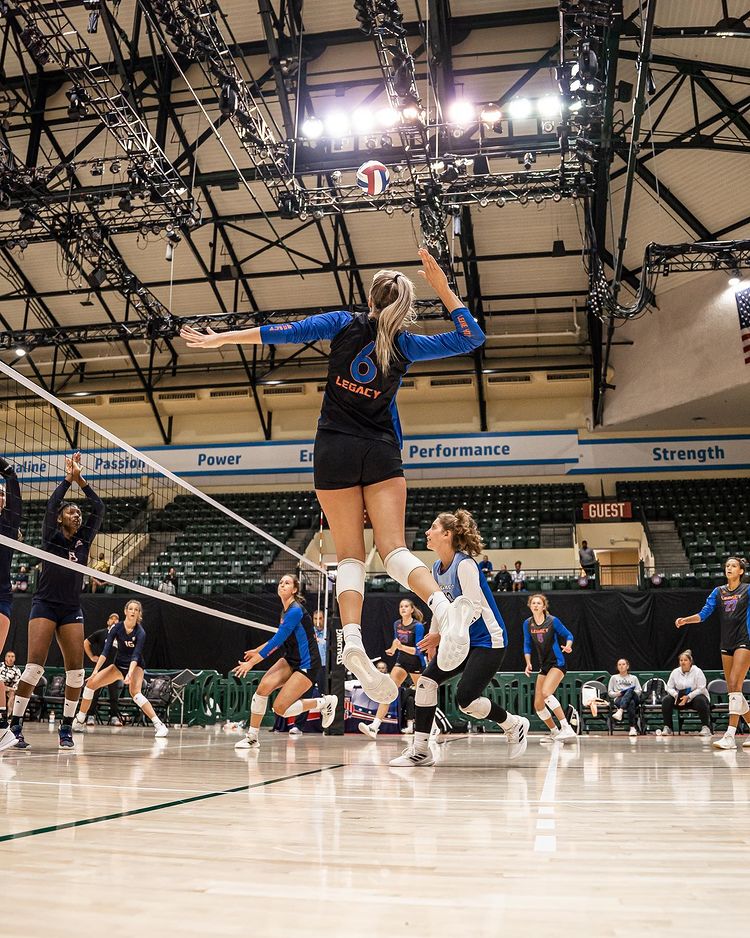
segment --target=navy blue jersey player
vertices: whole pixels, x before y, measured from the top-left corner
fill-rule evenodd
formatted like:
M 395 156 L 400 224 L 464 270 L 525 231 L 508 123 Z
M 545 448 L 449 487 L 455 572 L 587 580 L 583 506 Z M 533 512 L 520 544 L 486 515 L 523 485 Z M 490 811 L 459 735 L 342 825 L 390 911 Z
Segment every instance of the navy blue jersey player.
M 547 597 L 542 594 L 533 594 L 527 604 L 533 614 L 523 623 L 524 643 L 524 653 L 526 661 L 526 676 L 532 672 L 532 649 L 537 659 L 539 674 L 536 681 L 534 705 L 536 713 L 549 729 L 552 739 L 563 742 L 577 738 L 576 734 L 569 725 L 559 702 L 554 695 L 566 671 L 565 654 L 572 652 L 573 636 L 558 618 L 549 614 Z M 552 717 L 553 713 L 559 722 L 559 730 Z
M 484 695 L 485 689 L 501 666 L 507 644 L 507 634 L 503 620 L 485 577 L 481 573 L 474 557 L 482 553 L 484 546 L 472 514 L 462 508 L 453 513 L 442 512 L 426 532 L 427 546 L 437 554 L 438 558 L 433 567 L 433 573 L 444 592 L 453 599 L 463 595 L 471 605 L 472 613 L 469 631 L 469 651 L 464 661 L 450 671 L 444 671 L 437 656 L 431 658 L 417 683 L 415 699 L 416 710 L 414 742 L 402 755 L 389 763 L 395 766 L 429 766 L 435 762 L 429 748 L 430 734 L 438 703 L 438 687 L 459 673 L 460 679 L 455 690 L 455 700 L 462 712 L 477 720 L 491 719 L 501 725 L 509 745 L 509 759 L 517 758 L 526 750 L 529 722 L 526 718 L 515 716 Z M 443 642 L 443 635 L 432 631 L 420 643 L 420 647 L 430 653 Z
M 385 652 L 386 656 L 396 657 L 390 673 L 397 687 L 401 687 L 409 675 L 415 686 L 426 663 L 426 657 L 418 646 L 425 636 L 422 613 L 409 598 L 403 598 L 399 604 L 399 617 L 393 624 L 393 641 Z M 357 729 L 369 738 L 376 739 L 382 722 L 388 711 L 389 705 L 380 703 L 374 719 L 371 723 L 360 722 Z
M 0 534 L 15 540 L 19 540 L 19 529 L 22 513 L 22 505 L 19 482 L 13 466 L 4 458 L 0 456 Z M 0 650 L 2 650 L 9 631 L 12 599 L 10 567 L 12 560 L 12 548 L 0 543 Z M 5 698 L 3 697 L 0 713 L 0 751 L 16 746 L 18 742 L 15 734 L 9 730 L 5 712 Z
M 282 654 L 263 676 L 251 701 L 250 716 L 246 736 L 236 744 L 235 749 L 259 749 L 258 732 L 266 711 L 270 694 L 279 689 L 273 708 L 277 716 L 295 717 L 304 712 L 317 712 L 321 714 L 323 728 L 330 726 L 334 718 L 338 698 L 334 695 L 302 700 L 302 696 L 311 688 L 321 668 L 321 660 L 313 623 L 299 597 L 300 584 L 296 576 L 288 574 L 281 577 L 277 590 L 283 608 L 280 625 L 274 636 L 265 644 L 245 653 L 244 660 L 232 672 L 240 678 L 279 650 Z
M 102 652 L 97 661 L 93 672 L 84 689 L 80 708 L 74 722 L 74 729 L 82 731 L 96 691 L 120 680 L 129 688 L 133 701 L 153 724 L 156 739 L 168 736 L 168 728 L 156 714 L 152 705 L 142 692 L 145 669 L 144 649 L 146 634 L 142 624 L 143 610 L 139 600 L 130 600 L 125 604 L 123 620 L 119 621 L 108 631 Z
M 439 651 L 444 665 L 459 665 L 468 651 L 466 633 L 471 612 L 469 603 L 458 601 L 453 608 L 424 564 L 405 547 L 406 488 L 400 452 L 401 430 L 395 398 L 401 382 L 412 363 L 469 353 L 484 343 L 484 334 L 468 310 L 451 290 L 445 275 L 427 250 L 420 250 L 421 274 L 447 308 L 454 328 L 449 332 L 425 337 L 407 330 L 415 321 L 413 283 L 399 271 L 379 270 L 373 278 L 366 313 L 334 312 L 313 316 L 299 322 L 269 325 L 249 330 L 202 334 L 187 326 L 180 332 L 190 347 L 217 348 L 225 344 L 279 344 L 330 341 L 327 381 L 315 443 L 314 462 L 316 492 L 335 541 L 338 565 L 336 587 L 345 643 L 343 664 L 358 677 L 367 696 L 380 703 L 388 703 L 397 697 L 397 688 L 391 677 L 376 670 L 365 651 L 360 632 L 365 579 L 364 510 L 372 521 L 375 542 L 389 576 L 427 602 L 444 637 Z
M 748 594 L 749 586 L 742 580 L 748 569 L 748 563 L 744 558 L 730 557 L 725 564 L 726 585 L 713 589 L 702 611 L 694 615 L 677 619 L 675 623 L 678 628 L 688 624 L 702 622 L 714 613 L 718 614 L 720 626 L 720 645 L 723 668 L 727 684 L 729 701 L 729 724 L 724 736 L 714 741 L 713 745 L 720 749 L 736 749 L 736 731 L 741 717 L 750 723 L 750 705 L 743 695 L 743 684 L 750 668 L 750 598 Z M 750 748 L 750 737 L 742 745 Z
M 104 504 L 83 477 L 80 452 L 65 459 L 65 478 L 56 488 L 49 500 L 43 523 L 43 549 L 65 561 L 65 566 L 43 561 L 36 592 L 33 597 L 28 628 L 28 661 L 17 689 L 11 725 L 21 748 L 27 748 L 22 733 L 22 722 L 32 691 L 42 677 L 53 635 L 57 641 L 62 653 L 66 672 L 65 697 L 59 735 L 60 748 L 69 749 L 74 747 L 71 727 L 84 681 L 83 658 L 84 627 L 80 599 L 83 576 L 74 566 L 87 564 L 90 548 L 103 520 L 105 509 Z M 79 504 L 64 501 L 65 496 L 74 481 L 88 500 L 92 509 L 85 523 Z

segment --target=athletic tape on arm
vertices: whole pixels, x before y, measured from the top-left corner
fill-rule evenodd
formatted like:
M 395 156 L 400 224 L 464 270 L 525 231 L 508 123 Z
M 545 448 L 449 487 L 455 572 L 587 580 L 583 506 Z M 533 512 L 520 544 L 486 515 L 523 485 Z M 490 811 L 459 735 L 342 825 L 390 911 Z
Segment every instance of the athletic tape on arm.
M 243 526 L 251 530 L 295 557 L 307 566 L 325 574 L 325 568 L 307 558 L 225 506 L 135 448 L 125 442 L 63 401 L 56 398 L 48 392 L 0 361 L 0 371 L 10 379 L 23 386 L 58 410 L 62 411 L 127 452 L 135 458 L 144 462 L 163 475 Z M 107 579 L 95 572 L 97 579 Z M 25 549 L 26 554 L 32 552 Z
M 164 593 L 146 586 L 132 582 L 102 571 L 98 571 L 88 566 L 73 562 L 36 547 L 0 534 L 0 543 L 22 554 L 31 555 L 40 559 L 111 584 L 125 588 L 129 592 L 149 596 L 223 620 L 235 622 L 242 625 L 273 633 L 277 632 L 277 628 L 237 616 L 230 613 L 212 609 L 179 597 Z

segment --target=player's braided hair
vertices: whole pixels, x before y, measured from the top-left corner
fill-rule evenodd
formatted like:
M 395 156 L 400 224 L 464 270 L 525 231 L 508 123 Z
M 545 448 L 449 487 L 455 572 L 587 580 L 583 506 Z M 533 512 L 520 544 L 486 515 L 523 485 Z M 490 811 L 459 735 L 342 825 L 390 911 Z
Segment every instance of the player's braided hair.
M 439 514 L 437 519 L 443 529 L 452 533 L 452 546 L 454 550 L 461 551 L 471 556 L 481 555 L 485 546 L 475 521 L 471 513 L 465 509 L 457 509 L 455 513 L 445 512 Z

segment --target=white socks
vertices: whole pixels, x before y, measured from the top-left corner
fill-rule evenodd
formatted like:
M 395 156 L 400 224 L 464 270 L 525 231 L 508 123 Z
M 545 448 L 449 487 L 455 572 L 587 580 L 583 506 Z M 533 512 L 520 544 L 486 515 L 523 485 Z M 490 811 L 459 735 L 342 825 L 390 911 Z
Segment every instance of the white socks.
M 737 729 L 736 727 L 732 726 L 728 726 L 725 733 L 725 736 L 734 737 L 736 733 Z M 14 709 L 15 711 L 15 706 Z
M 375 718 L 370 725 L 372 729 L 376 732 L 378 731 L 381 725 L 381 720 L 377 718 Z
M 30 697 L 22 697 L 17 695 L 14 700 L 12 716 L 15 717 L 22 717 L 24 716 L 30 700 Z
M 510 730 L 515 725 L 516 717 L 513 715 L 509 714 L 505 721 L 499 723 L 500 727 L 505 731 Z
M 422 753 L 429 751 L 429 744 L 430 734 L 422 732 L 415 732 L 414 737 L 414 744 L 413 744 L 415 751 Z
M 435 591 L 428 599 L 427 603 L 433 615 L 433 619 L 430 628 L 430 632 L 440 631 L 446 620 L 450 603 L 446 595 L 441 591 Z
M 344 642 L 347 643 L 353 641 L 361 645 L 362 644 L 361 631 L 361 625 L 357 623 L 350 623 L 343 626 L 343 632 Z

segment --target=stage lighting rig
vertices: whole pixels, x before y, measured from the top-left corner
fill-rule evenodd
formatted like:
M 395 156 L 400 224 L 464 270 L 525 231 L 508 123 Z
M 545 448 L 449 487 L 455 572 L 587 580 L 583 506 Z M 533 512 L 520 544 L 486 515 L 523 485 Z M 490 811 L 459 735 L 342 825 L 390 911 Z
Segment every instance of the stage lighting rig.
M 89 13 L 87 31 L 89 34 L 93 34 L 97 33 L 100 14 L 101 12 L 101 0 L 83 0 L 83 8 Z

